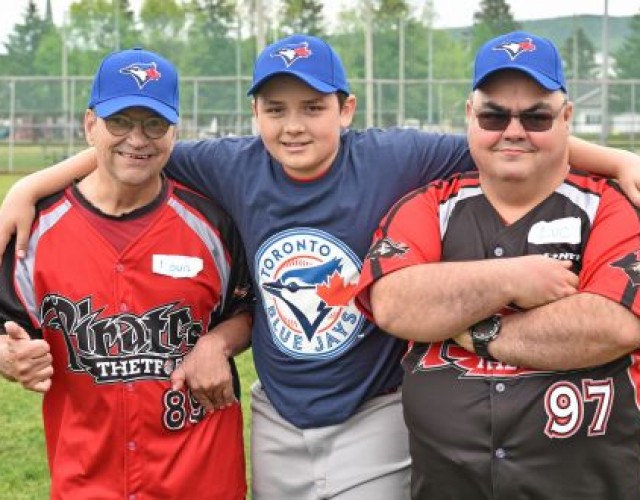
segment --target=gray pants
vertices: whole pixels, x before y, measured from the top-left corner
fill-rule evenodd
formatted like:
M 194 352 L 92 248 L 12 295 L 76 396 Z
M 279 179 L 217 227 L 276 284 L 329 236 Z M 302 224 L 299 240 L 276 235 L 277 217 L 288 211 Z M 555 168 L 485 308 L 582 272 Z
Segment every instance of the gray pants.
M 257 500 L 318 500 L 323 499 L 346 500 L 404 500 L 409 498 L 410 462 L 407 431 L 403 418 L 400 392 L 375 398 L 365 403 L 354 416 L 342 424 L 314 429 L 299 429 L 283 419 L 276 411 L 268 400 L 258 381 L 252 388 L 252 430 L 251 434 L 252 486 L 252 499 Z

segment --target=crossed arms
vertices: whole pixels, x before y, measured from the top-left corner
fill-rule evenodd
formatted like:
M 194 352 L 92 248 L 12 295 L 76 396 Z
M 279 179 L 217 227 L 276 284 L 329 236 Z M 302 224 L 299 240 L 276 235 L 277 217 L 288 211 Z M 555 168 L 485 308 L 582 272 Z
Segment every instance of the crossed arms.
M 596 294 L 578 291 L 578 278 L 560 262 L 543 256 L 527 256 L 510 259 L 451 263 L 430 263 L 398 270 L 378 280 L 371 288 L 371 310 L 378 325 L 387 332 L 399 337 L 426 342 L 439 341 L 454 337 L 467 349 L 473 351 L 467 328 L 512 303 L 526 309 L 503 317 L 501 333 L 489 346 L 491 356 L 510 365 L 545 370 L 569 370 L 604 364 L 632 351 L 640 345 L 640 321 L 630 310 L 608 298 Z

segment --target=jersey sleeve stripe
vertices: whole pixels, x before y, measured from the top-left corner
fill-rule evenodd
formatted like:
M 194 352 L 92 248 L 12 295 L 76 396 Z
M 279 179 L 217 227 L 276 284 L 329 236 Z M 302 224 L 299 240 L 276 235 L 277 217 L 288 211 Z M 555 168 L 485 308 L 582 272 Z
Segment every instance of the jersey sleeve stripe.
M 226 258 L 224 246 L 217 233 L 206 223 L 195 215 L 175 198 L 170 198 L 168 204 L 187 225 L 196 233 L 203 243 L 209 250 L 218 270 L 222 285 L 221 290 L 227 290 L 229 283 L 231 268 Z M 224 308 L 225 293 L 221 294 L 221 308 Z
M 440 204 L 439 215 L 440 233 L 442 238 L 446 234 L 451 216 L 457 204 L 467 199 L 482 195 L 482 189 L 478 186 L 476 187 L 463 187 L 453 196 L 448 197 L 447 199 Z
M 574 204 L 583 210 L 588 217 L 591 225 L 593 225 L 600 202 L 601 195 L 595 193 L 582 190 L 575 186 L 569 184 L 565 182 L 556 189 L 556 192 L 566 197 Z
M 34 230 L 29 240 L 27 254 L 26 258 L 16 261 L 15 278 L 16 288 L 26 310 L 31 317 L 34 324 L 40 327 L 41 320 L 36 301 L 34 283 L 34 279 L 35 257 L 37 248 L 41 238 L 70 210 L 71 204 L 67 199 L 64 202 L 50 211 L 41 215 L 38 220 L 38 224 Z

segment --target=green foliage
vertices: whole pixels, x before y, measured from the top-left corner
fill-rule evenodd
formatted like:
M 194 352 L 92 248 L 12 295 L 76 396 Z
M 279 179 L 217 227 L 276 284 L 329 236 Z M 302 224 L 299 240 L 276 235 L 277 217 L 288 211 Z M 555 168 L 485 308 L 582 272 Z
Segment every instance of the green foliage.
M 565 75 L 567 79 L 585 79 L 594 77 L 597 67 L 595 60 L 595 48 L 590 38 L 581 27 L 578 27 L 566 40 L 560 49 L 562 58 L 565 64 Z
M 188 34 L 190 41 L 193 36 L 196 41 L 203 40 L 201 41 L 220 39 L 228 35 L 229 30 L 232 26 L 235 20 L 235 4 L 230 0 L 190 0 L 186 7 L 189 14 L 189 25 Z M 207 50 L 212 47 L 206 47 Z
M 249 132 L 249 119 L 244 92 L 256 55 L 255 27 L 251 0 L 143 0 L 138 16 L 133 13 L 130 0 L 73 0 L 64 26 L 56 27 L 37 11 L 36 2 L 32 0 L 7 44 L 12 49 L 0 56 L 0 73 L 11 74 L 63 75 L 92 75 L 102 57 L 116 48 L 138 45 L 161 53 L 174 62 L 182 77 L 224 77 L 229 79 L 182 85 L 183 118 L 198 114 L 193 129 L 206 127 L 215 117 L 223 131 Z M 338 13 L 339 22 L 328 36 L 322 32 L 329 29 L 321 15 L 320 0 L 282 0 L 282 10 L 266 12 L 271 22 L 267 35 L 268 41 L 295 30 L 318 34 L 334 45 L 348 70 L 353 89 L 360 101 L 354 127 L 364 127 L 365 94 L 364 5 L 371 5 L 373 34 L 373 76 L 377 82 L 374 91 L 376 122 L 382 125 L 395 124 L 401 94 L 398 79 L 403 68 L 405 80 L 405 116 L 426 121 L 447 116 L 455 122 L 462 114 L 466 85 L 428 84 L 424 79 L 468 79 L 475 47 L 491 37 L 518 28 L 506 0 L 483 0 L 472 27 L 429 31 L 430 4 L 395 0 L 358 0 Z M 89 86 L 26 80 L 16 83 L 16 108 L 23 127 L 38 131 L 55 129 L 55 137 L 35 136 L 29 139 L 63 140 L 63 131 L 70 129 L 64 112 L 72 106 L 77 121 L 84 109 Z M 601 42 L 602 16 L 573 16 L 541 21 L 523 21 L 524 29 L 549 38 L 562 47 L 569 79 L 573 76 L 574 52 L 569 56 L 567 34 L 575 32 L 580 50 L 576 53 L 578 76 L 587 78 L 593 65 L 593 54 Z M 630 18 L 609 17 L 612 50 L 628 44 L 616 53 L 619 78 L 635 78 L 640 40 L 634 40 Z M 614 95 L 611 110 L 622 109 L 631 102 L 631 92 L 619 86 Z M 9 115 L 10 85 L 0 85 L 0 119 Z M 399 60 L 401 37 L 404 31 L 405 62 Z M 244 128 L 236 117 L 239 108 L 243 112 Z M 438 116 L 432 115 L 437 106 Z
M 2 74 L 13 75 L 31 75 L 42 74 L 40 69 L 36 64 L 36 55 L 42 39 L 48 33 L 56 30 L 50 20 L 43 20 L 40 15 L 36 4 L 34 0 L 30 0 L 26 8 L 23 21 L 15 26 L 13 32 L 9 34 L 8 40 L 5 44 L 7 55 L 2 66 Z
M 640 78 L 640 59 L 637 54 L 640 54 L 640 13 L 631 18 L 629 26 L 629 33 L 625 39 L 621 47 L 615 51 L 614 58 L 616 62 L 615 66 L 617 75 L 622 79 Z
M 284 0 L 281 9 L 281 16 L 282 22 L 280 28 L 284 36 L 296 33 L 305 33 L 321 37 L 325 36 L 324 30 L 323 7 L 323 3 L 319 0 Z
M 405 0 L 372 0 L 373 16 L 375 27 L 379 29 L 397 29 L 399 22 L 405 20 L 409 12 L 409 6 Z
M 43 51 L 50 47 L 57 40 L 59 44 L 58 32 L 50 18 L 41 17 L 35 2 L 31 0 L 26 7 L 23 21 L 14 27 L 14 32 L 9 35 L 9 39 L 5 46 L 7 53 L 3 58 L 2 73 L 13 75 L 28 76 L 51 74 L 60 74 L 54 68 L 54 61 Z M 56 85 L 50 86 L 40 84 L 37 88 L 33 88 L 31 92 L 16 94 L 16 100 L 15 105 L 29 114 L 41 113 L 51 111 L 51 107 L 59 102 L 60 92 L 56 93 Z M 3 89 L 0 93 L 5 97 L 7 89 Z
M 62 31 L 55 29 L 50 29 L 44 33 L 35 52 L 33 61 L 34 65 L 38 70 L 39 74 L 53 76 L 57 76 L 63 73 L 62 63 L 63 53 L 63 42 Z
M 135 14 L 130 4 L 130 0 L 114 0 L 113 3 L 115 12 L 114 16 L 115 18 L 114 23 L 117 28 L 117 38 L 115 46 L 116 50 L 135 47 L 140 45 L 141 37 L 139 30 L 137 28 L 135 20 Z
M 235 74 L 235 42 L 229 35 L 231 30 L 237 21 L 235 7 L 231 0 L 191 0 L 187 5 L 187 38 L 189 42 L 189 50 L 185 51 L 180 58 L 181 64 L 180 68 L 185 76 L 224 75 Z
M 453 109 L 458 116 L 464 117 L 464 100 L 468 89 L 440 84 L 432 86 L 431 101 L 423 81 L 429 77 L 429 54 L 431 53 L 433 67 L 431 75 L 436 79 L 467 79 L 470 74 L 470 64 L 466 48 L 462 40 L 454 40 L 447 30 L 434 30 L 431 36 L 423 24 L 415 19 L 410 19 L 405 26 L 405 80 L 405 116 L 418 119 L 425 124 L 431 116 L 432 121 L 437 121 L 441 118 L 435 113 L 437 100 L 437 108 L 448 113 Z M 398 78 L 398 60 L 399 34 L 397 29 L 390 29 L 375 34 L 373 45 L 374 67 L 374 75 L 378 78 L 388 79 L 389 83 L 377 87 L 378 110 L 383 116 L 380 121 L 381 126 L 396 125 L 399 96 L 398 84 L 392 81 Z M 359 108 L 364 108 L 365 86 L 355 80 L 364 79 L 364 45 L 353 40 L 364 40 L 364 33 L 360 32 L 335 35 L 329 38 L 330 43 L 335 47 L 349 73 L 349 77 L 352 83 L 352 90 L 359 98 Z M 363 127 L 359 115 L 357 115 L 354 127 Z M 429 52 L 429 40 L 434 46 Z M 433 109 L 429 111 L 430 102 Z
M 159 53 L 173 61 L 180 61 L 180 55 L 185 52 L 184 33 L 184 27 L 186 19 L 186 12 L 184 6 L 174 0 L 144 0 L 140 12 L 140 22 L 144 28 L 141 32 L 140 37 L 141 45 L 145 48 Z
M 480 6 L 480 10 L 474 13 L 474 19 L 472 31 L 472 42 L 473 54 L 483 44 L 488 40 L 502 34 L 510 32 L 521 28 L 521 24 L 515 21 L 511 12 L 509 4 L 504 0 L 481 0 Z
M 596 15 L 577 15 L 535 20 L 525 20 L 521 22 L 523 30 L 551 39 L 560 47 L 569 34 L 579 27 L 590 36 L 596 52 L 601 51 L 602 37 L 602 16 Z M 615 51 L 621 47 L 625 37 L 629 34 L 631 17 L 627 16 L 616 17 L 611 15 L 608 22 L 609 26 L 609 35 L 608 40 L 611 51 Z M 459 27 L 446 30 L 455 40 L 470 40 L 471 32 L 468 27 Z
M 128 17 L 121 12 L 121 2 L 117 4 L 110 0 L 76 0 L 70 7 L 70 13 L 69 24 L 66 35 L 67 45 L 74 52 L 86 51 L 97 54 L 104 54 L 117 49 L 121 41 L 120 37 L 123 31 L 128 31 Z
M 622 45 L 614 54 L 615 64 L 615 71 L 619 79 L 635 79 L 640 78 L 640 60 L 638 56 L 640 49 L 640 13 L 632 17 L 629 28 L 629 32 Z M 616 86 L 613 90 L 613 96 L 610 106 L 613 111 L 629 112 L 633 109 L 640 110 L 640 90 L 636 87 L 633 96 L 628 86 Z
M 74 0 L 64 26 L 57 27 L 38 12 L 35 0 L 31 0 L 21 22 L 16 26 L 7 43 L 7 55 L 0 55 L 0 73 L 15 75 L 62 75 L 63 41 L 67 48 L 68 75 L 92 75 L 99 60 L 118 45 L 125 47 L 140 45 L 159 52 L 175 62 L 183 76 L 228 76 L 237 74 L 237 54 L 240 64 L 240 72 L 244 77 L 250 74 L 255 52 L 255 40 L 250 33 L 253 27 L 247 0 L 144 0 L 137 18 L 132 9 L 130 0 Z M 336 26 L 333 36 L 325 36 L 326 23 L 322 16 L 320 0 L 286 0 L 270 33 L 308 32 L 331 38 L 348 40 L 339 50 L 353 77 L 361 77 L 364 70 L 363 51 L 363 1 L 339 13 L 340 23 Z M 426 66 L 425 52 L 413 50 L 412 30 L 420 45 L 427 38 L 428 26 L 416 18 L 426 12 L 413 9 L 406 0 L 369 0 L 373 14 L 376 60 L 374 76 L 392 78 L 397 76 L 398 25 L 400 20 L 404 21 L 407 32 L 407 73 Z M 444 60 L 444 64 L 436 67 L 441 78 L 458 73 L 460 49 L 467 49 L 467 66 L 478 44 L 493 36 L 520 27 L 515 21 L 505 0 L 483 0 L 474 18 L 474 27 L 465 29 L 435 30 L 451 36 L 451 43 L 442 45 L 434 40 L 433 61 Z M 600 36 L 592 40 L 586 35 L 600 32 L 601 16 L 577 16 L 541 21 L 525 21 L 525 28 L 560 43 L 567 43 L 567 33 L 578 29 L 581 58 L 578 65 L 580 75 L 586 77 L 590 50 L 598 50 Z M 618 37 L 628 32 L 628 18 L 612 18 L 610 22 L 613 48 Z M 626 62 L 636 64 L 637 47 L 630 47 L 615 55 L 620 58 L 623 75 Z M 453 68 L 449 65 L 451 53 L 455 54 Z M 42 104 L 32 100 L 35 108 L 42 109 Z M 565 59 L 570 68 L 571 60 L 565 53 Z

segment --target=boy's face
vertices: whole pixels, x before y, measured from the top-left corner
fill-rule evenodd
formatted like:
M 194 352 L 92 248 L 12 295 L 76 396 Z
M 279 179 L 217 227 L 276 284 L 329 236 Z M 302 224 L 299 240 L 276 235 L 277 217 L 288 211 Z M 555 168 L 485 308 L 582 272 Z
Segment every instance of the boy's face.
M 341 109 L 337 94 L 324 94 L 315 90 L 297 78 L 286 75 L 280 75 L 272 78 L 262 85 L 254 100 L 253 109 L 262 140 L 270 154 L 281 163 L 286 173 L 292 177 L 305 180 L 316 178 L 330 168 L 339 150 L 341 128 L 347 127 L 351 124 L 355 108 L 355 97 L 350 96 Z

